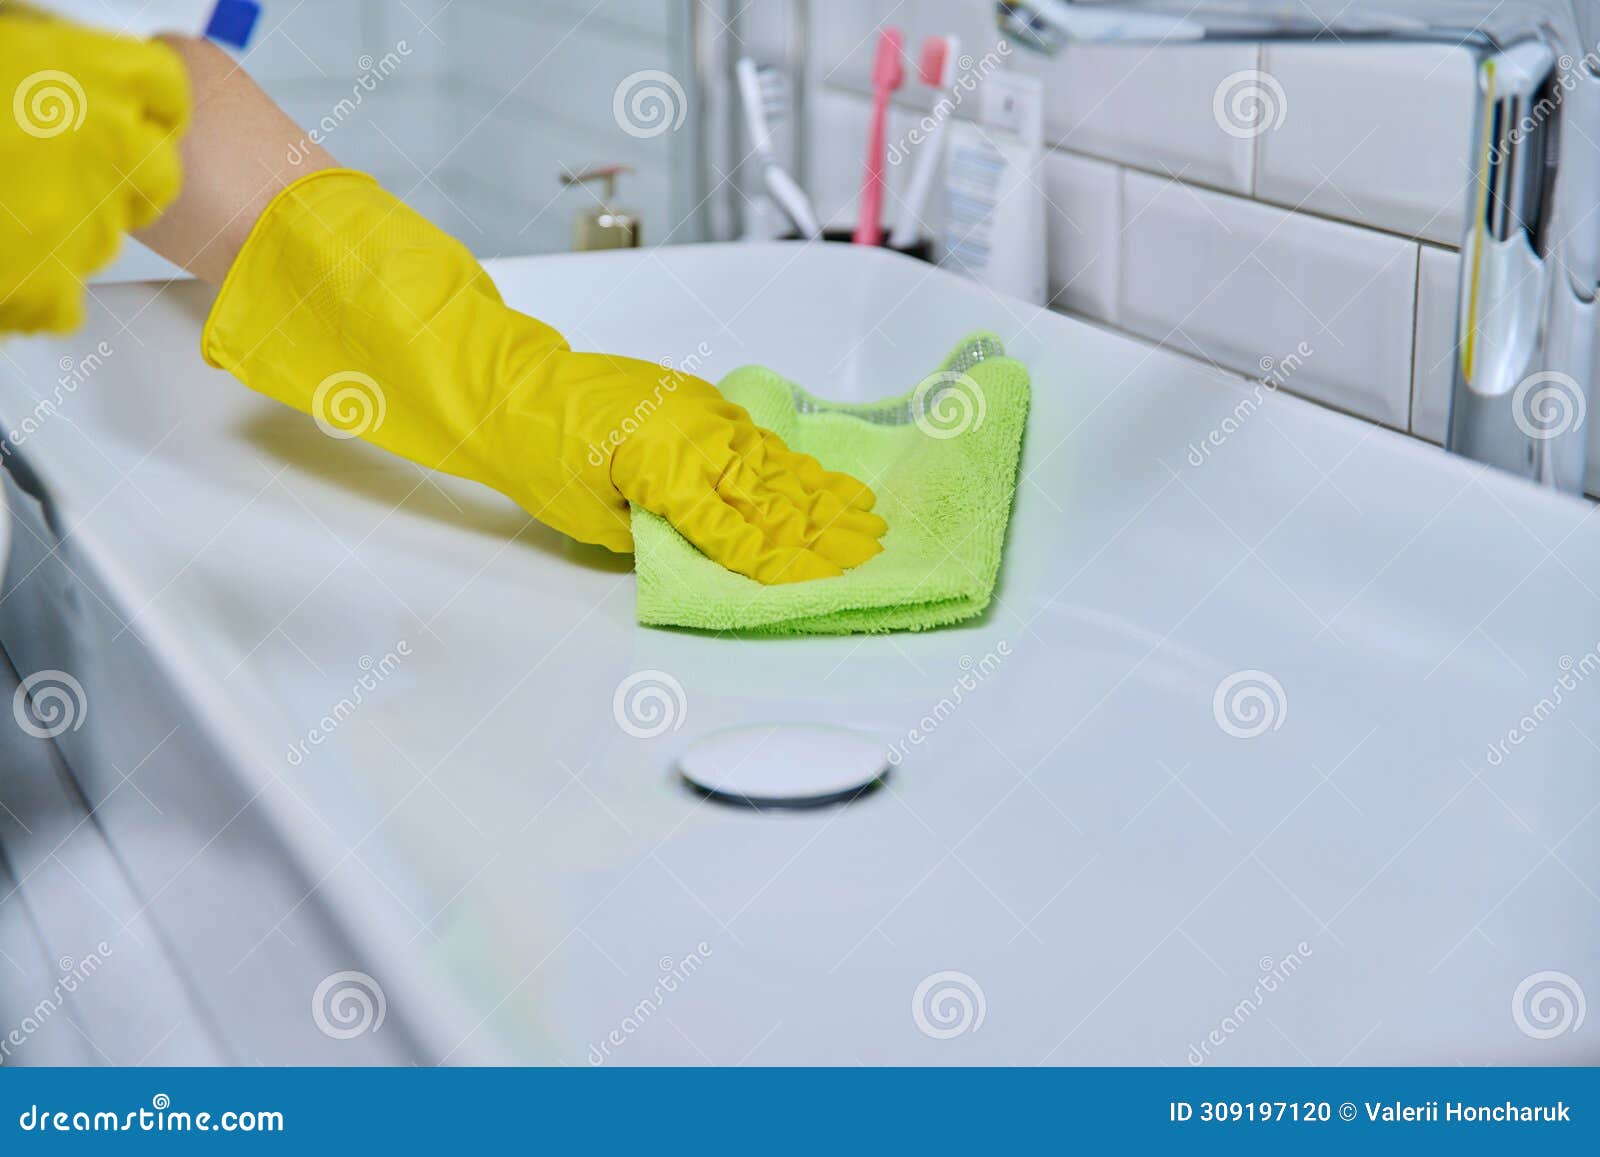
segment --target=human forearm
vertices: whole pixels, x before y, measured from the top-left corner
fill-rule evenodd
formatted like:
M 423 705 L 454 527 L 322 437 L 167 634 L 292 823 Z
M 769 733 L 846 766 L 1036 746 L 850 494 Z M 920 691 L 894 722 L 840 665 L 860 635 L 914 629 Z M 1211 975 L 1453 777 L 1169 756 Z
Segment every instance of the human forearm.
M 324 148 L 306 141 L 306 135 L 226 53 L 204 40 L 180 37 L 161 38 L 180 54 L 189 75 L 193 101 L 193 120 L 182 143 L 183 185 L 179 197 L 155 223 L 134 236 L 158 253 L 209 282 L 220 284 L 264 209 L 285 186 L 308 173 L 337 165 Z

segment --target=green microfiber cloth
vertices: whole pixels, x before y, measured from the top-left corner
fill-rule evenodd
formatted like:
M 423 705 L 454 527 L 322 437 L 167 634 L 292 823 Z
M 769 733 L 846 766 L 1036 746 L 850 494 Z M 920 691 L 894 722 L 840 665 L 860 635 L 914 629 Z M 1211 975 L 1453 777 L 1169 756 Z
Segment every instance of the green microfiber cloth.
M 980 331 L 961 342 L 934 374 L 907 393 L 875 403 L 847 405 L 825 402 L 762 366 L 741 367 L 724 378 L 718 389 L 795 450 L 812 454 L 827 468 L 852 474 L 870 485 L 878 496 L 876 510 L 888 523 L 881 554 L 838 577 L 769 587 L 727 570 L 700 553 L 663 518 L 635 507 L 632 514 L 638 580 L 637 615 L 642 624 L 769 635 L 862 633 L 929 629 L 980 615 L 990 601 L 1001 560 L 1029 401 L 1029 375 L 1020 363 L 1005 356 L 999 337 Z

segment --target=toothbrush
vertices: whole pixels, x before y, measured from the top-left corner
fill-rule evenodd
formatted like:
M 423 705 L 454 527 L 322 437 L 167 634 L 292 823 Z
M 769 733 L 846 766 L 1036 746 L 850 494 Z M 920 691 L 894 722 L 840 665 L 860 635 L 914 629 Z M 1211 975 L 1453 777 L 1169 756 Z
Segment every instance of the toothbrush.
M 876 246 L 882 243 L 881 217 L 884 189 L 884 161 L 886 122 L 891 93 L 902 85 L 904 78 L 902 55 L 903 35 L 898 28 L 888 27 L 882 30 L 877 45 L 872 74 L 873 104 L 858 223 L 852 239 L 855 244 Z
M 769 116 L 781 116 L 786 106 L 782 75 L 772 68 L 759 68 L 749 57 L 738 59 L 736 70 L 739 90 L 753 149 L 761 163 L 764 184 L 769 195 L 803 238 L 812 239 L 821 235 L 821 227 L 809 198 L 794 179 L 777 160 L 772 149 L 772 138 Z
M 904 249 L 913 245 L 921 235 L 923 215 L 932 190 L 936 170 L 943 152 L 943 135 L 948 114 L 940 116 L 942 95 L 953 88 L 960 43 L 955 36 L 934 36 L 923 39 L 920 61 L 920 78 L 923 84 L 933 89 L 932 114 L 933 127 L 922 144 L 917 157 L 908 191 L 889 241 L 891 247 Z

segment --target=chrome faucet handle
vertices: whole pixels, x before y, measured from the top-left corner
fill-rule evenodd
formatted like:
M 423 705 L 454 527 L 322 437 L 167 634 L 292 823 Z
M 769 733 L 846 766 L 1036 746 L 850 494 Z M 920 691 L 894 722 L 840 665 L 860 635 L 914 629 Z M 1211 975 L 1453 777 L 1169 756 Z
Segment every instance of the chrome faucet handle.
M 1115 39 L 1143 42 L 1154 40 L 1350 40 L 1369 39 L 1464 43 L 1504 49 L 1524 40 L 1553 35 L 1580 40 L 1593 19 L 1591 0 L 1021 0 L 1016 4 L 1002 0 L 1001 6 L 1036 15 L 1039 22 L 1067 38 L 1092 41 Z
M 1201 41 L 1314 41 L 1332 44 L 1440 43 L 1473 53 L 1477 79 L 1471 123 L 1473 170 L 1463 189 L 1467 207 L 1457 314 L 1457 344 L 1446 448 L 1566 491 L 1582 493 L 1591 427 L 1585 422 L 1593 388 L 1600 266 L 1600 3 L 1596 0 L 999 0 L 999 22 L 1020 43 L 1051 53 L 1070 40 L 1177 44 Z

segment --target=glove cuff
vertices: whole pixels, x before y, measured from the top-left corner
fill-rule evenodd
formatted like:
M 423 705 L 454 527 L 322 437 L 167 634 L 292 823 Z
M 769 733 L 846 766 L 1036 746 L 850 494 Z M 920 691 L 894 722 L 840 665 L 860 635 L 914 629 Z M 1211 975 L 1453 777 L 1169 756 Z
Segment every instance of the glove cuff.
M 286 228 L 281 219 L 292 215 L 291 210 L 302 202 L 311 185 L 333 181 L 342 185 L 353 182 L 369 185 L 385 197 L 375 178 L 357 170 L 335 168 L 319 170 L 296 179 L 277 193 L 261 213 L 227 273 L 202 330 L 201 351 L 204 360 L 212 367 L 236 371 L 242 358 L 237 351 L 238 340 L 242 337 L 234 317 L 233 302 L 249 294 L 246 283 L 254 278 L 257 266 L 268 261 L 265 251 L 281 252 L 282 243 L 275 243 L 274 234 Z
M 386 400 L 395 403 L 390 424 L 358 427 L 371 440 L 430 466 L 460 472 L 468 468 L 454 453 L 459 442 L 486 414 L 490 375 L 463 375 L 456 358 L 462 345 L 492 351 L 504 335 L 506 310 L 491 279 L 466 247 L 383 189 L 371 175 L 333 168 L 306 175 L 280 191 L 261 214 L 224 281 L 202 331 L 201 356 L 253 388 L 338 427 L 342 421 L 327 409 L 342 380 L 362 381 L 380 415 Z

